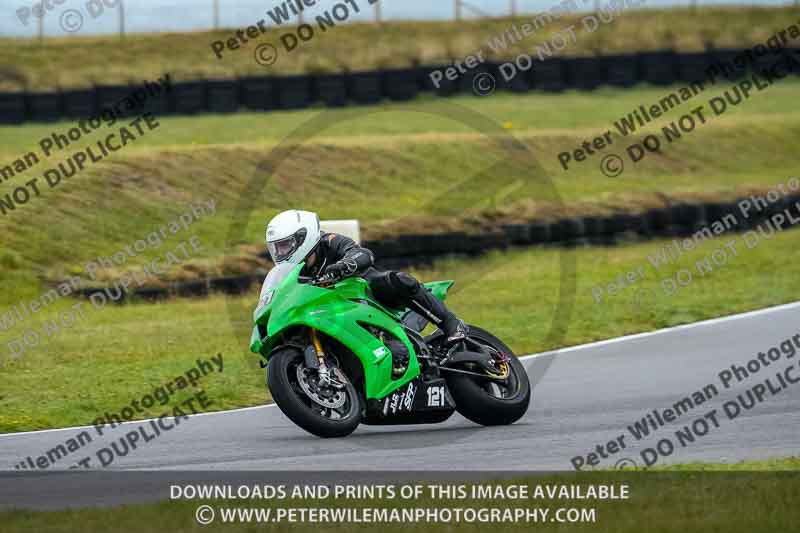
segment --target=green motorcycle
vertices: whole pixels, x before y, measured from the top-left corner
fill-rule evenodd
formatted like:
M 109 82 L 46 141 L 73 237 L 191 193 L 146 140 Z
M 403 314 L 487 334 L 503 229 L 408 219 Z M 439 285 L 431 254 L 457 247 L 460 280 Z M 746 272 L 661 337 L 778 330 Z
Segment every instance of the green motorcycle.
M 262 356 L 261 366 L 267 368 L 267 383 L 276 404 L 298 426 L 319 437 L 341 437 L 351 434 L 359 424 L 415 424 L 444 422 L 456 411 L 468 419 L 485 426 L 513 424 L 526 413 L 530 401 L 531 389 L 525 368 L 504 343 L 489 333 L 475 326 L 469 326 L 469 335 L 464 341 L 448 346 L 440 329 L 425 337 L 422 333 L 430 321 L 416 311 L 387 308 L 376 301 L 364 279 L 352 277 L 333 283 L 301 276 L 302 264 L 278 264 L 266 277 L 255 316 L 250 350 Z M 438 281 L 424 284 L 435 296 L 443 300 L 454 281 Z

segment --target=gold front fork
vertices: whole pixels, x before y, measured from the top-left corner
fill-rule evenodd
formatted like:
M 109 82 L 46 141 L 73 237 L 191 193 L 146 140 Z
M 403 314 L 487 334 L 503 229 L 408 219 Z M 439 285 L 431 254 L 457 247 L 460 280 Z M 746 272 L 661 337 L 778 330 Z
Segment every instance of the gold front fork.
M 310 333 L 311 339 L 317 355 L 317 357 L 320 363 L 321 367 L 324 366 L 324 356 L 325 356 L 319 337 L 317 330 L 310 328 Z
M 330 372 L 325 362 L 325 355 L 320 341 L 318 332 L 314 329 L 310 327 L 310 332 L 311 340 L 316 352 L 319 363 L 318 374 L 319 376 L 320 384 L 324 386 L 330 383 L 331 378 L 330 376 Z

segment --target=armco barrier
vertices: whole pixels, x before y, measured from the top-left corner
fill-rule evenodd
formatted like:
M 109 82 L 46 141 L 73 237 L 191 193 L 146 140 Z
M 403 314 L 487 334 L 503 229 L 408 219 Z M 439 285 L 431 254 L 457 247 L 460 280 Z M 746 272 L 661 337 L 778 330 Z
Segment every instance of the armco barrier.
M 384 100 L 402 101 L 413 99 L 423 90 L 441 96 L 448 96 L 459 93 L 474 94 L 473 81 L 475 75 L 486 71 L 495 77 L 497 89 L 521 92 L 530 90 L 559 91 L 566 89 L 592 89 L 605 85 L 628 87 L 644 82 L 659 85 L 707 80 L 709 67 L 716 62 L 730 62 L 743 50 L 733 49 L 713 49 L 703 52 L 676 53 L 672 49 L 631 54 L 588 57 L 556 57 L 541 61 L 535 60 L 532 69 L 517 72 L 511 80 L 505 80 L 499 69 L 500 64 L 487 62 L 451 81 L 443 74 L 451 64 L 344 73 L 254 77 L 226 80 L 203 80 L 174 83 L 168 99 L 148 98 L 147 107 L 154 114 L 190 114 L 204 112 L 231 112 L 242 108 L 258 111 L 278 109 L 301 109 L 320 103 L 330 106 L 342 106 L 351 103 L 365 105 L 378 103 Z M 72 91 L 0 93 L 0 123 L 14 124 L 26 121 L 50 121 L 64 117 L 89 116 L 85 112 L 112 101 L 117 101 L 131 90 L 126 86 L 99 86 L 92 89 Z M 757 60 L 756 68 L 772 65 L 779 59 L 770 53 Z M 437 87 L 430 78 L 432 71 L 440 71 L 443 75 Z M 738 80 L 748 73 L 740 68 L 727 77 Z M 799 57 L 799 49 L 785 49 L 781 53 Z
M 435 234 L 405 235 L 387 239 L 366 241 L 362 244 L 374 252 L 378 268 L 393 269 L 430 265 L 435 259 L 446 256 L 476 256 L 491 250 L 505 249 L 511 246 L 560 246 L 569 247 L 585 244 L 613 245 L 621 241 L 688 236 L 731 214 L 737 221 L 731 231 L 740 232 L 754 228 L 776 214 L 789 210 L 792 216 L 800 221 L 800 193 L 782 198 L 760 211 L 753 211 L 745 218 L 738 206 L 740 199 L 730 202 L 689 203 L 681 202 L 636 213 L 622 212 L 605 215 L 589 215 L 582 217 L 568 217 L 550 222 L 537 221 L 502 225 L 477 234 L 458 232 Z M 144 287 L 122 296 L 116 303 L 132 298 L 153 301 L 171 296 L 186 297 L 202 297 L 214 292 L 241 295 L 262 283 L 265 272 L 173 283 L 170 287 Z M 100 286 L 78 290 L 81 296 L 89 298 L 92 294 L 106 290 Z M 791 221 L 787 218 L 782 229 L 791 228 Z

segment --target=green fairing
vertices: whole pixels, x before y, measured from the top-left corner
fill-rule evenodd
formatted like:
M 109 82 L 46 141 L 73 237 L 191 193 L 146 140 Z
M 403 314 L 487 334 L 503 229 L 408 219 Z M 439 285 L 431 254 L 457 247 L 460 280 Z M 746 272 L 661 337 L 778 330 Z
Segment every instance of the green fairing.
M 297 282 L 304 264 L 299 264 L 276 287 L 269 303 L 257 309 L 254 314 L 255 327 L 252 332 L 250 350 L 268 359 L 272 350 L 281 339 L 282 333 L 292 327 L 307 326 L 334 338 L 353 352 L 363 365 L 367 399 L 382 399 L 418 376 L 420 372 L 419 363 L 415 351 L 400 322 L 405 311 L 390 310 L 378 304 L 369 291 L 367 282 L 360 278 L 347 278 L 329 289 Z M 389 349 L 358 323 L 369 324 L 387 331 L 402 341 L 411 355 L 407 372 L 399 379 L 392 379 L 392 358 Z M 443 300 L 454 281 L 439 281 L 425 284 L 437 298 Z M 266 336 L 262 338 L 259 332 L 259 326 L 266 327 Z M 368 301 L 371 305 L 359 302 Z

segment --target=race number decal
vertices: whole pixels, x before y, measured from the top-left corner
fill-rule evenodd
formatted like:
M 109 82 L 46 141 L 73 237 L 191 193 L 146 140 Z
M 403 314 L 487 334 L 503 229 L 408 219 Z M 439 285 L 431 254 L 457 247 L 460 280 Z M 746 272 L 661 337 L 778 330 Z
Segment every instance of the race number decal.
M 431 387 L 427 389 L 427 407 L 445 407 L 445 393 L 444 386 L 437 386 L 435 387 Z

